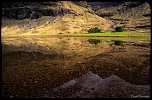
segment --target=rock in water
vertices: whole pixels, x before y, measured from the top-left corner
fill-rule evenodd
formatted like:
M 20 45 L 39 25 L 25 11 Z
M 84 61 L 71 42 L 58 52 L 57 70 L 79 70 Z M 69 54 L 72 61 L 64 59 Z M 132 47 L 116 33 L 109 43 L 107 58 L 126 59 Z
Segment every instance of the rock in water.
M 80 78 L 76 78 L 62 85 L 57 87 L 50 91 L 44 94 L 46 96 L 44 97 L 53 98 L 132 98 L 136 97 L 143 98 L 141 97 L 149 98 L 150 96 L 150 85 L 134 85 L 126 82 L 122 79 L 114 75 L 111 76 L 105 79 L 103 79 L 99 76 L 98 75 L 93 73 L 90 70 L 89 72 L 84 75 L 83 74 Z

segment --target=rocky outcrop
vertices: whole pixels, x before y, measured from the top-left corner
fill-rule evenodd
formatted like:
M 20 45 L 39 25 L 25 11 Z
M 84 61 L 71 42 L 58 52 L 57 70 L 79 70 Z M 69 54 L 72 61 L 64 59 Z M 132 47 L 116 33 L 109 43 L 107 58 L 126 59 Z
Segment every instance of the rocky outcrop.
M 2 12 L 2 17 L 5 17 L 11 19 L 23 19 L 32 17 L 31 13 L 32 15 L 32 13 L 30 9 L 28 8 L 14 8 L 16 9 L 11 10 L 13 9 L 4 9 Z
M 83 76 L 72 80 L 62 85 L 57 87 L 52 90 L 46 89 L 43 90 L 43 93 L 41 93 L 41 97 L 46 98 L 150 98 L 150 85 L 134 85 L 126 82 L 118 77 L 114 75 L 111 76 L 105 79 L 103 79 L 99 76 L 98 75 L 93 73 L 89 71 L 89 72 L 84 75 Z
M 16 19 L 21 20 L 26 18 L 33 19 L 37 19 L 43 16 L 56 16 L 60 15 L 58 16 L 64 16 L 62 15 L 66 14 L 70 13 L 68 14 L 72 13 L 71 14 L 74 12 L 66 9 L 55 10 L 53 9 L 37 9 L 23 8 L 16 8 L 14 9 L 4 9 L 2 12 L 2 17 L 5 17 L 11 19 Z
M 14 2 L 14 3 L 9 2 L 5 2 L 3 3 L 2 4 L 2 17 L 5 17 L 11 19 L 16 19 L 21 20 L 26 18 L 33 19 L 37 19 L 43 16 L 64 16 L 66 14 L 72 14 L 77 15 L 75 11 L 68 9 L 60 7 L 61 6 L 63 5 L 58 5 L 61 3 L 57 2 L 40 2 L 42 3 L 36 2 L 32 2 L 24 3 L 20 2 L 18 3 Z M 52 8 L 46 8 L 43 6 L 49 6 Z
M 66 9 L 63 9 L 64 4 L 61 4 L 63 3 L 59 1 L 57 2 L 3 2 L 2 5 L 2 16 L 4 17 L 16 19 L 32 18 L 33 19 L 38 18 L 42 16 L 57 16 L 57 15 L 61 16 L 64 14 L 71 13 L 71 11 Z M 140 13 L 138 16 L 150 15 L 149 11 L 148 12 L 140 10 L 139 7 L 143 7 L 141 8 L 144 9 L 148 10 L 150 9 L 147 2 L 94 2 L 78 1 L 74 1 L 72 2 L 80 6 L 91 9 L 90 11 L 92 10 L 98 15 L 102 17 L 109 17 L 114 16 L 119 14 L 119 15 L 123 17 L 125 12 L 126 13 L 128 14 L 126 15 L 132 17 L 132 15 L 130 14 L 134 13 L 132 8 L 138 8 L 135 14 L 138 13 L 136 14 Z M 49 6 L 49 8 L 46 7 Z M 129 10 L 132 9 L 131 11 Z

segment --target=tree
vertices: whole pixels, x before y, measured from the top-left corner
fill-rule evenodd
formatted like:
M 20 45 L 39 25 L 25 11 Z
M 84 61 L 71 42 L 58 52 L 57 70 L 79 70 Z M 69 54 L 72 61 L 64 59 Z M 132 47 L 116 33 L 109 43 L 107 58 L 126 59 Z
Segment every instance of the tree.
M 115 28 L 115 31 L 118 32 L 123 32 L 124 30 L 125 29 L 121 26 L 119 26 Z
M 100 33 L 101 31 L 102 30 L 97 27 L 94 28 L 90 28 L 88 31 L 88 33 Z

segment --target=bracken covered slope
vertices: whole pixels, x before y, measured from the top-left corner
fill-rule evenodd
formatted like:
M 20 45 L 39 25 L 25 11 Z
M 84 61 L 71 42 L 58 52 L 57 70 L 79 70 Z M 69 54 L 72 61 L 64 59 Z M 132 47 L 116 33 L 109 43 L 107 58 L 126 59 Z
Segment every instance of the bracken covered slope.
M 141 1 L 135 2 L 104 2 L 98 1 L 94 2 L 82 1 L 50 1 L 46 2 L 3 2 L 2 5 L 2 21 L 1 30 L 2 36 L 5 35 L 18 35 L 22 34 L 29 35 L 34 34 L 32 35 L 39 34 L 44 35 L 46 34 L 51 35 L 81 33 L 87 33 L 88 29 L 92 28 L 93 27 L 98 27 L 102 29 L 103 31 L 110 30 L 114 30 L 116 26 L 124 26 L 125 30 L 128 31 L 143 32 L 150 33 L 151 29 L 151 18 L 150 16 L 151 10 L 149 2 L 139 2 Z
M 106 20 L 110 20 L 114 23 L 114 27 L 117 26 L 124 26 L 127 31 L 131 31 L 144 32 L 150 32 L 151 28 L 151 20 L 150 13 L 151 15 L 151 10 L 149 2 L 145 2 L 138 1 L 134 2 L 88 2 L 88 6 L 89 4 L 93 10 L 94 10 L 96 14 L 102 17 L 108 19 Z
M 2 35 L 15 34 L 20 34 L 24 33 L 29 34 L 48 34 L 50 35 L 55 34 L 53 35 L 61 34 L 80 33 L 86 33 L 89 28 L 96 27 L 96 26 L 101 28 L 102 30 L 106 30 L 111 29 L 112 22 L 105 19 L 101 17 L 94 13 L 94 11 L 90 8 L 85 7 L 80 5 L 75 2 L 69 1 L 58 1 L 56 2 L 8 2 L 4 2 L 2 5 Z

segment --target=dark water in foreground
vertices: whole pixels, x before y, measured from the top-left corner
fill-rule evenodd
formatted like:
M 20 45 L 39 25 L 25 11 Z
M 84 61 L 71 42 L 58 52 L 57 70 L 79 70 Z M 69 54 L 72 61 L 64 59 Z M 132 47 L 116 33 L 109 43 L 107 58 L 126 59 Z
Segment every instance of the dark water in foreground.
M 90 70 L 95 73 L 96 73 L 103 78 L 107 77 L 114 74 L 127 81 L 134 84 L 149 84 L 150 80 L 149 78 L 150 60 L 150 41 L 144 41 L 140 39 L 124 38 L 100 38 L 92 39 L 93 38 L 62 37 L 20 37 L 12 38 L 2 38 L 2 97 L 26 97 L 30 95 L 34 95 L 37 92 L 44 88 L 53 88 L 62 84 L 74 78 L 79 77 L 83 74 Z M 116 39 L 123 42 L 115 44 Z

